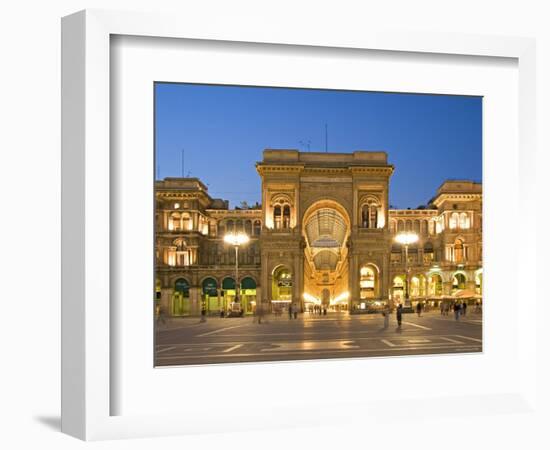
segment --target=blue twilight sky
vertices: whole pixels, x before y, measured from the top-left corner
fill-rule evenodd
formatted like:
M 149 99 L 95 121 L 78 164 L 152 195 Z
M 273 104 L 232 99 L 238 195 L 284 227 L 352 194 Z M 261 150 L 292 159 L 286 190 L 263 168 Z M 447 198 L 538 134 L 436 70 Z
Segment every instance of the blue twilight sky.
M 261 200 L 261 184 L 254 163 L 261 160 L 264 148 L 290 148 L 305 151 L 313 151 L 325 152 L 325 124 L 328 124 L 328 152 L 351 152 L 355 150 L 382 150 L 387 152 L 389 161 L 395 168 L 390 187 L 390 205 L 399 208 L 415 207 L 427 203 L 441 183 L 448 178 L 482 180 L 482 97 L 404 94 L 323 90 L 157 83 L 155 87 L 156 117 L 156 178 L 179 177 L 182 173 L 182 149 L 185 149 L 184 176 L 198 177 L 206 184 L 212 197 L 228 199 L 232 208 L 246 200 L 250 205 Z

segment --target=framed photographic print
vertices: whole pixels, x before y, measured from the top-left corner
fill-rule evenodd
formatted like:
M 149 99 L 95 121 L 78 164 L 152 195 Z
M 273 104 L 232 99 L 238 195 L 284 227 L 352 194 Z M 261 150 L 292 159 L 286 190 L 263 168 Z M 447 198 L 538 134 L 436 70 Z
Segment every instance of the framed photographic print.
M 527 231 L 521 244 L 508 238 L 508 223 L 523 231 L 534 211 L 528 172 L 533 163 L 532 120 L 534 116 L 534 43 L 527 39 L 372 31 L 364 34 L 283 32 L 229 27 L 207 32 L 188 19 L 155 15 L 86 11 L 63 19 L 63 430 L 84 440 L 241 430 L 329 423 L 360 424 L 402 420 L 418 414 L 442 418 L 466 415 L 473 409 L 489 416 L 505 408 L 519 414 L 528 412 L 535 395 L 535 355 L 527 350 L 535 339 L 527 308 L 516 308 L 519 294 L 526 305 L 534 303 L 533 287 L 518 282 L 531 269 L 519 263 L 534 252 L 535 242 Z M 507 243 L 507 258 L 501 258 L 502 241 Z
M 482 97 L 287 88 L 160 83 L 155 83 L 155 337 L 155 366 L 470 352 L 482 352 Z M 301 148 L 262 149 L 261 143 L 292 143 Z M 347 147 L 370 141 L 375 151 L 355 150 L 346 152 Z M 329 124 L 335 124 L 334 137 L 329 140 Z

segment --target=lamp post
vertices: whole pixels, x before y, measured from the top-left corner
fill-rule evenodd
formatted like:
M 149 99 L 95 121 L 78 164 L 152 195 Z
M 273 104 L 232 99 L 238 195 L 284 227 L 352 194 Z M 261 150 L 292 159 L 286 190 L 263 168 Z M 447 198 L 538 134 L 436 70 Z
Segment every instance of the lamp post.
M 237 304 L 240 300 L 240 288 L 238 272 L 238 254 L 239 246 L 245 244 L 249 242 L 249 236 L 242 232 L 235 233 L 231 232 L 224 236 L 224 241 L 228 244 L 233 245 L 235 249 L 235 290 L 236 294 L 235 297 L 235 301 Z
M 395 241 L 405 246 L 405 263 L 406 279 L 405 302 L 405 307 L 410 307 L 409 290 L 409 277 L 408 256 L 408 249 L 409 245 L 417 242 L 419 238 L 417 234 L 410 232 L 403 232 L 405 233 L 400 233 L 395 237 Z

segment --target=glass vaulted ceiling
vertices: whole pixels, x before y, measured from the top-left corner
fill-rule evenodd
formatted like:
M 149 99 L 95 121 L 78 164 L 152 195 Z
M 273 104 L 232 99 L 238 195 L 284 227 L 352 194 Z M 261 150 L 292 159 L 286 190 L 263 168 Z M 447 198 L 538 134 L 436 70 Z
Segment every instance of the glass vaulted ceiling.
M 347 228 L 345 220 L 336 210 L 329 208 L 321 208 L 314 213 L 309 219 L 305 229 L 308 243 L 311 249 L 314 263 L 317 270 L 335 270 L 339 259 L 340 249 L 345 243 L 347 232 Z

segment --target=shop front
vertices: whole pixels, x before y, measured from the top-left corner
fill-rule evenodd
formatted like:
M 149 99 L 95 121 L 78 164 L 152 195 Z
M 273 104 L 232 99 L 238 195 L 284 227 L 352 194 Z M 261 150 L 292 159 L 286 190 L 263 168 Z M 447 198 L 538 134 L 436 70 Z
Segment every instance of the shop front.
M 185 278 L 181 278 L 176 280 L 174 287 L 174 292 L 172 295 L 172 307 L 171 316 L 188 316 L 190 313 L 190 297 L 189 293 L 190 287 L 189 283 Z
M 240 289 L 242 305 L 245 314 L 250 315 L 254 313 L 256 308 L 257 300 L 257 286 L 256 281 L 250 277 L 246 277 L 241 280 L 241 291 Z
M 219 313 L 222 305 L 220 300 L 218 296 L 218 282 L 213 278 L 209 277 L 204 279 L 202 283 L 202 294 L 201 309 L 205 310 L 207 314 L 215 314 Z

